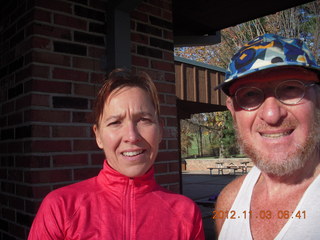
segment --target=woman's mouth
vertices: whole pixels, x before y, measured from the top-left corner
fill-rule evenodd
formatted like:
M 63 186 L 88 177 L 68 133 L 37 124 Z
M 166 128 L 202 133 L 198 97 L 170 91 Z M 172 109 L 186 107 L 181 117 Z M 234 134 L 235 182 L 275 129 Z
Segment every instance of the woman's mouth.
M 140 150 L 138 151 L 133 151 L 123 152 L 122 155 L 127 157 L 131 157 L 139 155 L 144 152 L 144 150 Z

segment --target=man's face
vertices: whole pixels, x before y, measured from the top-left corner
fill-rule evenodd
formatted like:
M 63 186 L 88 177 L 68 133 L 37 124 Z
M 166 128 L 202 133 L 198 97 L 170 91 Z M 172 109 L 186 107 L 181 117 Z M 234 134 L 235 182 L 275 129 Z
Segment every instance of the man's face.
M 263 172 L 279 176 L 289 175 L 295 171 L 303 167 L 314 152 L 320 137 L 320 116 L 318 108 L 319 104 L 316 86 L 308 88 L 306 88 L 305 96 L 297 105 L 286 105 L 277 100 L 274 95 L 274 88 L 281 82 L 287 80 L 298 80 L 305 83 L 317 81 L 318 79 L 315 73 L 308 71 L 308 72 L 293 68 L 284 68 L 286 69 L 268 71 L 263 74 L 249 76 L 233 84 L 231 89 L 231 93 L 243 86 L 248 86 L 257 87 L 263 90 L 265 94 L 265 100 L 259 108 L 250 111 L 244 110 L 238 106 L 236 100 L 229 98 L 227 101 L 227 105 L 233 116 L 238 136 L 239 143 L 245 152 Z

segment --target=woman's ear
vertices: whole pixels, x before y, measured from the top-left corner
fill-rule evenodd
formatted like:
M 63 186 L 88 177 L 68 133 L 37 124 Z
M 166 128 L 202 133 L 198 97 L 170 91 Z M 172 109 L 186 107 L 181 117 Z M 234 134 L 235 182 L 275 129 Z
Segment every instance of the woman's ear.
M 99 148 L 102 149 L 103 149 L 103 146 L 100 135 L 99 128 L 95 123 L 93 126 L 93 130 L 95 134 L 96 142 Z

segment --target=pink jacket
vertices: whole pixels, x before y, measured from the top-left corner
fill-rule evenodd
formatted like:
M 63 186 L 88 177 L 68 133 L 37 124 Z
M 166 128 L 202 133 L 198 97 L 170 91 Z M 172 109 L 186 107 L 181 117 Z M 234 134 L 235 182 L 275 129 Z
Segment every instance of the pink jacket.
M 141 177 L 133 178 L 129 178 L 117 172 L 111 168 L 105 162 L 104 167 L 96 177 L 58 189 L 48 194 L 43 201 L 31 227 L 28 240 L 45 240 L 49 239 L 60 240 L 98 239 L 133 240 L 145 240 L 156 239 L 160 240 L 189 239 L 204 239 L 204 233 L 202 223 L 201 214 L 196 204 L 191 200 L 184 196 L 170 192 L 157 184 L 154 179 L 154 170 L 153 168 Z

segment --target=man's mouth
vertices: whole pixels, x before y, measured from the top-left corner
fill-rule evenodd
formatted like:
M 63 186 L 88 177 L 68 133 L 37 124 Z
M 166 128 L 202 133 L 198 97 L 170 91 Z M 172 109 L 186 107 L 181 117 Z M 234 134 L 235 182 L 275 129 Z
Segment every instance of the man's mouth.
M 289 135 L 294 131 L 292 130 L 288 130 L 288 131 L 276 133 L 261 133 L 260 131 L 260 135 L 263 137 L 268 138 L 277 138 L 284 137 Z
M 131 157 L 136 156 L 144 152 L 144 150 L 138 150 L 140 151 L 135 151 L 123 152 L 122 155 L 127 157 Z

